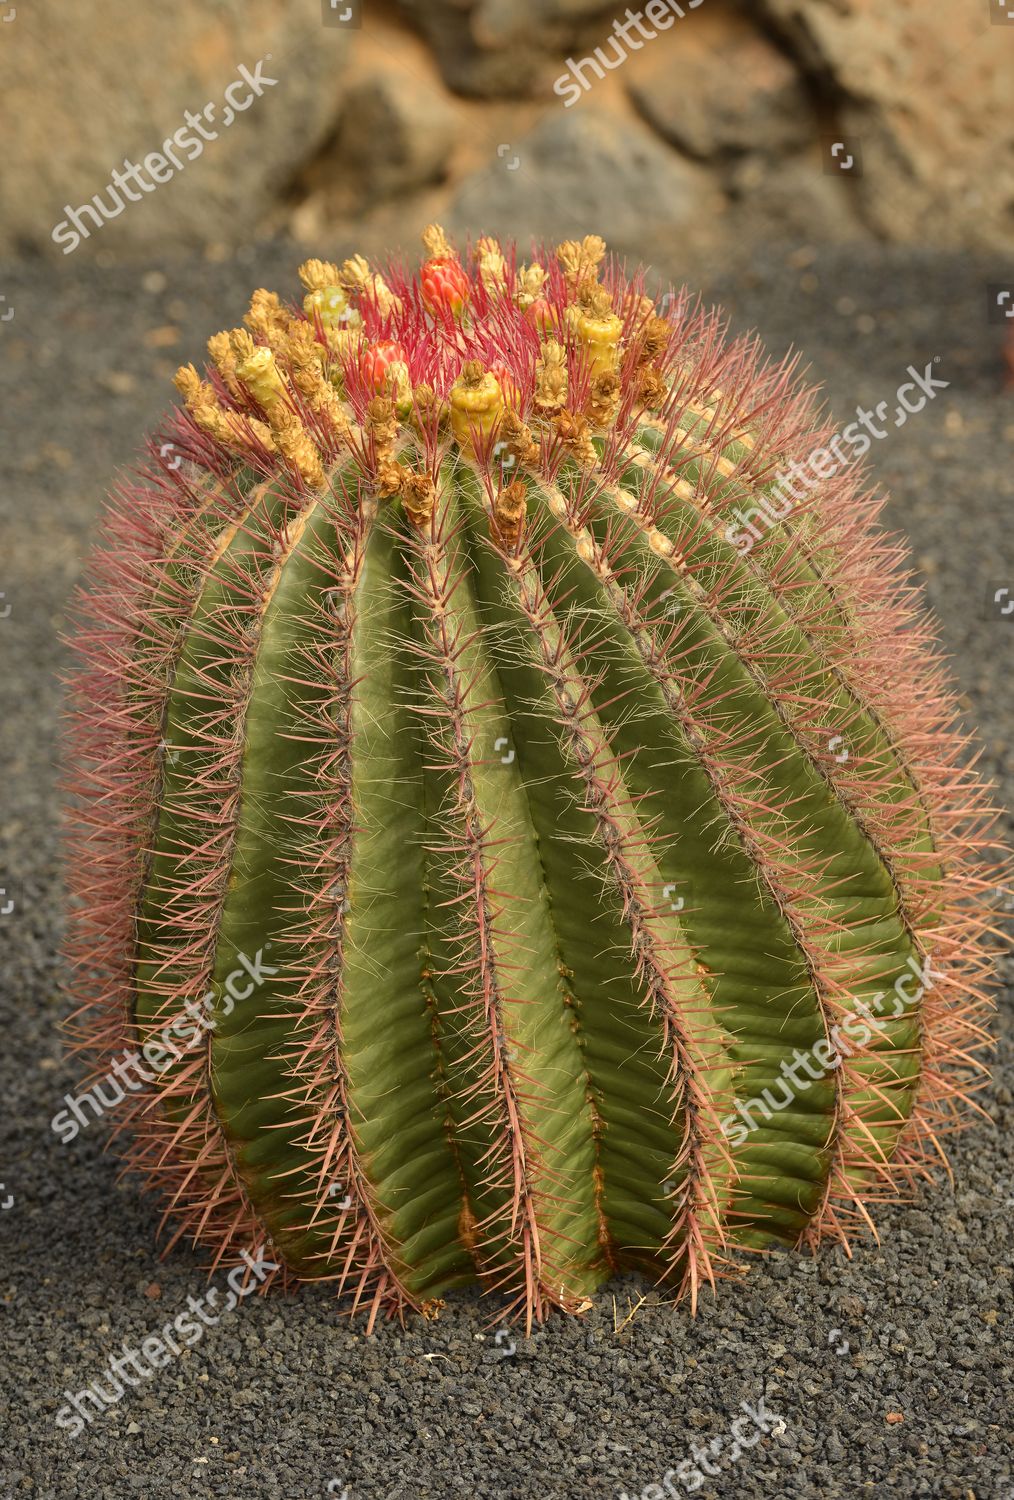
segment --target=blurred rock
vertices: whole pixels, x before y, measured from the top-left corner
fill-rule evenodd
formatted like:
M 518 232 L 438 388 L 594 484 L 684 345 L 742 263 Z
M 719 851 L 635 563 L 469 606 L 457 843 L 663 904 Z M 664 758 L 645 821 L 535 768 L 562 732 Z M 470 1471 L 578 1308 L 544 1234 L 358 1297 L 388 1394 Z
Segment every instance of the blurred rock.
M 603 231 L 639 257 L 656 258 L 673 237 L 716 248 L 734 240 L 855 237 L 1005 248 L 1010 244 L 1014 126 L 1004 91 L 1012 37 L 990 23 L 985 0 L 968 0 L 929 15 L 920 0 L 706 0 L 653 39 L 612 48 L 617 65 L 600 78 L 587 66 L 588 91 L 563 104 L 552 84 L 607 44 L 624 9 L 613 0 L 406 0 L 372 9 L 368 26 L 353 31 L 324 25 L 315 0 L 208 0 L 204 6 L 143 7 L 107 0 L 99 24 L 96 0 L 56 11 L 57 0 L 23 0 L 0 32 L 0 82 L 8 124 L 0 189 L 0 252 L 71 249 L 69 230 L 55 246 L 52 231 L 80 209 L 90 255 L 202 244 L 220 258 L 257 232 L 286 229 L 315 242 L 334 232 L 375 243 L 415 243 L 418 227 L 432 217 L 519 235 Z M 195 135 L 153 187 L 164 147 L 208 107 L 206 142 Z M 242 69 L 266 82 L 226 125 L 226 92 Z M 112 173 L 152 156 L 147 189 L 132 196 L 112 184 Z M 837 142 L 862 168 L 847 177 L 828 153 Z
M 126 0 L 66 7 L 53 0 L 17 4 L 15 20 L 2 27 L 0 90 L 5 105 L 4 166 L 0 184 L 0 248 L 54 250 L 50 232 L 67 214 L 97 196 L 116 216 L 101 224 L 84 214 L 90 250 L 238 239 L 262 220 L 295 169 L 322 141 L 337 112 L 336 84 L 347 49 L 346 34 L 322 26 L 319 8 L 292 0 L 247 0 L 243 6 L 216 0 L 201 5 L 139 6 Z M 141 164 L 177 132 L 187 131 L 187 110 L 218 137 L 204 142 L 190 129 L 197 151 L 175 144 L 180 167 L 154 167 L 163 179 L 115 213 L 118 189 L 110 189 L 112 172 L 129 160 Z M 229 122 L 225 92 L 240 77 L 241 64 L 259 81 L 259 97 L 241 82 L 234 93 L 236 107 Z
M 868 238 L 851 192 L 845 191 L 836 179 L 822 173 L 815 150 L 807 155 L 785 159 L 768 155 L 750 154 L 736 158 L 723 179 L 732 203 L 730 214 L 740 238 L 750 240 L 813 239 L 822 243 Z
M 704 172 L 680 159 L 640 124 L 584 108 L 548 112 L 533 131 L 487 168 L 473 174 L 454 194 L 446 220 L 457 234 L 469 230 L 517 239 L 523 245 L 531 238 L 557 240 L 596 232 L 606 237 L 612 250 L 651 260 L 655 245 L 671 251 L 673 233 L 692 236 L 721 205 Z
M 457 111 L 441 90 L 408 72 L 378 71 L 355 84 L 345 97 L 336 133 L 301 176 L 299 187 L 323 194 L 327 207 L 338 214 L 367 209 L 385 199 L 438 182 L 445 173 L 458 128 Z
M 1009 106 L 1011 56 L 1009 26 L 991 26 L 986 3 L 936 6 L 930 12 L 921 0 L 795 0 L 761 0 L 760 10 L 778 30 L 828 104 L 835 138 L 861 149 L 864 175 L 853 186 L 869 227 L 890 239 L 1009 247 L 1014 195 L 1014 121 Z
M 795 149 L 816 139 L 817 128 L 809 98 L 795 65 L 752 25 L 732 13 L 700 14 L 690 25 L 674 27 L 629 60 L 629 94 L 646 120 L 668 141 L 702 161 L 750 151 L 770 155 Z
M 606 17 L 614 14 L 612 0 L 399 0 L 400 9 L 413 20 L 432 48 L 448 87 L 462 94 L 490 98 L 530 97 L 549 92 L 552 79 L 561 72 L 559 61 L 569 49 L 587 41 L 600 41 Z

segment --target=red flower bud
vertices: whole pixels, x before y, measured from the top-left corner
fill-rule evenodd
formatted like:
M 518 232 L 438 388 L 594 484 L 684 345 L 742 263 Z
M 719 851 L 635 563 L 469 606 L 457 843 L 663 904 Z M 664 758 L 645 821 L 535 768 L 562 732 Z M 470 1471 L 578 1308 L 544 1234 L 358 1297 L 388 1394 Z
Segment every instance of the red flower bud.
M 365 380 L 381 395 L 387 391 L 393 366 L 400 365 L 407 368 L 407 354 L 402 344 L 393 340 L 381 340 L 365 345 L 360 356 L 360 364 Z M 400 372 L 394 371 L 395 376 Z
M 470 285 L 468 277 L 458 260 L 451 256 L 435 256 L 426 261 L 421 268 L 420 279 L 423 300 L 430 311 L 434 313 L 446 308 L 456 315 L 460 314 L 470 294 Z
M 557 311 L 545 297 L 538 297 L 525 308 L 526 316 L 530 319 L 544 336 L 556 333 L 559 328 L 559 317 Z

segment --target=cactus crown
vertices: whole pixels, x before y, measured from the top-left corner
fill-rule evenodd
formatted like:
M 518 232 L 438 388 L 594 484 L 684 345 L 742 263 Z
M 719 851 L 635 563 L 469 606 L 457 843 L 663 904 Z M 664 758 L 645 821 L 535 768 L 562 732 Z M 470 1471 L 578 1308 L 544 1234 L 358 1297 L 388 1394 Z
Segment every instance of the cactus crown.
M 285 1278 L 332 1280 L 368 1311 L 438 1310 L 445 1289 L 478 1279 L 530 1323 L 555 1305 L 575 1313 L 613 1270 L 639 1266 L 691 1297 L 769 1244 L 841 1240 L 870 1222 L 870 1207 L 924 1175 L 982 1076 L 987 878 L 973 867 L 993 815 L 965 757 L 949 691 L 873 497 L 851 465 L 777 515 L 769 502 L 776 474 L 832 435 L 791 364 L 772 365 L 681 292 L 657 308 L 593 235 L 519 266 L 514 249 L 483 238 L 463 261 L 433 225 L 421 273 L 308 260 L 302 311 L 258 290 L 242 327 L 211 338 L 208 373 L 178 372 L 184 407 L 152 442 L 149 466 L 116 496 L 81 611 L 76 750 L 77 1034 L 99 1077 L 118 1053 L 144 1045 L 151 1078 L 116 1119 L 180 1229 L 227 1257 L 266 1241 Z

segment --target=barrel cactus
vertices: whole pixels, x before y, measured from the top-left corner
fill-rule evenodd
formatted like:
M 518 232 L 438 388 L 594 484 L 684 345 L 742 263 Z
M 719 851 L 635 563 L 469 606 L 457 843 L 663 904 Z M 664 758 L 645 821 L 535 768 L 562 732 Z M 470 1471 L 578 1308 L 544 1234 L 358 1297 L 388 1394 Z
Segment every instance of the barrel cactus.
M 555 1307 L 576 1314 L 614 1272 L 637 1269 L 690 1300 L 768 1246 L 850 1241 L 872 1210 L 927 1175 L 984 1076 L 991 876 L 979 859 L 994 814 L 968 760 L 946 680 L 874 497 L 790 363 L 774 364 L 683 292 L 653 302 L 592 236 L 520 259 L 486 237 L 462 256 L 431 226 L 422 271 L 307 261 L 302 306 L 258 290 L 242 327 L 214 335 L 206 372 L 178 371 L 183 404 L 151 441 L 145 464 L 114 496 L 75 628 L 73 1035 L 98 1080 L 130 1054 L 136 1073 L 111 1116 L 127 1157 L 162 1193 L 168 1222 L 229 1264 L 257 1245 L 284 1282 L 330 1280 L 352 1310 L 436 1315 L 449 1288 L 477 1282 L 529 1326 Z M 819 448 L 826 477 L 787 500 L 783 476 Z

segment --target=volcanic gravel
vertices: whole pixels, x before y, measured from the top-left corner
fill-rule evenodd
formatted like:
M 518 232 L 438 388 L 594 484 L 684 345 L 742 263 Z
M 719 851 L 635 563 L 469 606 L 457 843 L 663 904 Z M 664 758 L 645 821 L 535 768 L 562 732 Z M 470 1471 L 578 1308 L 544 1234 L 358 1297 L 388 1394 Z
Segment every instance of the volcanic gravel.
M 853 1497 L 876 1493 L 995 1500 L 1013 1496 L 1010 1250 L 1014 1195 L 1011 1021 L 1000 1009 L 996 1079 L 981 1101 L 990 1117 L 953 1141 L 953 1178 L 877 1215 L 883 1244 L 771 1257 L 703 1303 L 696 1321 L 632 1280 L 612 1286 L 582 1322 L 559 1317 L 530 1337 L 500 1329 L 495 1308 L 455 1296 L 438 1322 L 382 1326 L 372 1338 L 338 1314 L 326 1288 L 247 1300 L 182 1356 L 126 1394 L 76 1440 L 54 1424 L 65 1397 L 100 1376 L 109 1357 L 167 1323 L 208 1285 L 204 1263 L 180 1244 L 162 1261 L 155 1246 L 159 1209 L 103 1150 L 108 1127 L 96 1123 L 64 1147 L 48 1124 L 77 1077 L 59 1036 L 63 908 L 56 786 L 65 611 L 106 486 L 169 401 L 175 364 L 201 359 L 206 335 L 238 321 L 254 285 L 294 293 L 301 250 L 272 241 L 240 256 L 135 265 L 81 252 L 70 265 L 13 264 L 0 273 L 8 319 L 0 322 L 4 538 L 0 558 L 0 880 L 16 907 L 0 921 L 0 1134 L 0 1496 L 44 1500 L 213 1497 L 295 1500 L 299 1497 L 632 1497 L 690 1493 L 668 1472 L 717 1439 L 700 1497 Z M 986 605 L 1000 586 L 1014 587 L 1010 461 L 1014 397 L 1003 389 L 1002 330 L 986 314 L 996 268 L 953 254 L 795 248 L 704 271 L 697 285 L 729 308 L 735 329 L 757 328 L 774 354 L 798 347 L 841 423 L 893 396 L 911 364 L 951 383 L 927 408 L 873 446 L 871 475 L 893 493 L 888 521 L 908 534 L 990 774 L 1011 804 L 1014 623 Z M 770 1431 L 732 1461 L 730 1423 L 762 1397 Z

